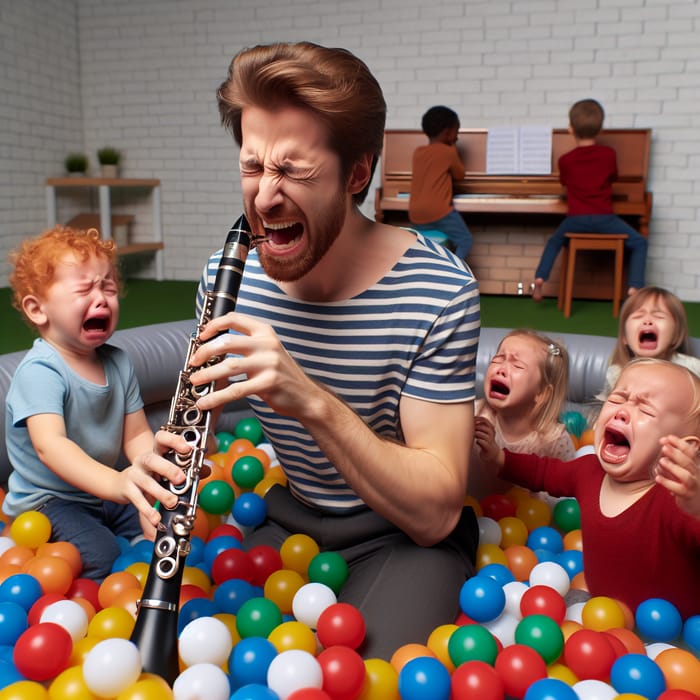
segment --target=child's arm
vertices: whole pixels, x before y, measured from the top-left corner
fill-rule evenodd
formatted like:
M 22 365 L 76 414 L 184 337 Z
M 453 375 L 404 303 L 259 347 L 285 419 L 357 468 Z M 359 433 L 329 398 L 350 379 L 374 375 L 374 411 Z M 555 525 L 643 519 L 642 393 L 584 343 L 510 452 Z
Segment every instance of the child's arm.
M 77 488 L 101 499 L 121 503 L 132 502 L 141 515 L 142 524 L 146 519 L 153 527 L 160 521 L 160 515 L 151 504 L 158 499 L 172 508 L 176 505 L 177 497 L 158 483 L 153 477 L 156 473 L 179 484 L 184 476 L 181 469 L 174 465 L 157 461 L 151 466 L 151 460 L 141 459 L 122 471 L 118 471 L 93 459 L 76 443 L 67 436 L 63 417 L 58 414 L 34 414 L 28 418 L 26 424 L 33 447 L 42 463 L 64 480 Z M 153 441 L 152 434 L 146 422 L 146 427 L 151 436 L 151 440 L 146 441 L 140 419 L 136 417 L 125 426 L 125 439 L 127 429 L 131 440 L 135 440 L 134 446 L 138 444 L 143 452 L 153 452 Z M 135 459 L 132 453 L 128 458 Z
M 677 503 L 680 508 L 696 518 L 700 518 L 700 469 L 698 465 L 698 438 L 682 438 L 671 435 L 661 438 L 662 454 L 655 470 L 655 482 L 667 489 L 674 496 Z
M 504 454 L 504 450 L 496 444 L 494 427 L 490 420 L 478 415 L 475 419 L 475 430 L 474 428 L 475 441 L 479 451 L 479 456 L 481 464 L 497 475 L 503 467 L 505 459 Z

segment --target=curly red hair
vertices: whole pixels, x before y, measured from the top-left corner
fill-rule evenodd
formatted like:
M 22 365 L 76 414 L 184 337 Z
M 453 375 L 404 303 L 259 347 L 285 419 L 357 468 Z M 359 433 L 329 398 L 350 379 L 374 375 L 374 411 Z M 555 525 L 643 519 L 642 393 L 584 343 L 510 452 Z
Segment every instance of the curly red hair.
M 97 229 L 80 230 L 58 224 L 37 236 L 23 241 L 9 256 L 10 263 L 15 267 L 8 279 L 13 292 L 12 305 L 27 318 L 22 309 L 22 300 L 29 295 L 42 299 L 45 291 L 53 282 L 57 264 L 68 254 L 74 255 L 79 261 L 84 262 L 93 256 L 107 260 L 112 266 L 115 280 L 121 289 L 117 263 L 116 246 L 112 240 L 102 240 Z

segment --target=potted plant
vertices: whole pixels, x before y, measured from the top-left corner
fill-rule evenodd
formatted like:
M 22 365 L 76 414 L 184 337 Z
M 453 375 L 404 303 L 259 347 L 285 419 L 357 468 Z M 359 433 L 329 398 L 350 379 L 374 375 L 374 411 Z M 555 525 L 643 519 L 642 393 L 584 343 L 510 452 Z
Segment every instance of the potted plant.
M 117 149 L 107 146 L 97 150 L 97 155 L 101 168 L 101 175 L 104 177 L 109 177 L 114 178 L 119 176 L 118 168 L 120 161 L 120 153 Z
M 65 157 L 64 165 L 66 170 L 70 175 L 85 175 L 88 168 L 88 160 L 87 156 L 81 153 L 71 153 Z

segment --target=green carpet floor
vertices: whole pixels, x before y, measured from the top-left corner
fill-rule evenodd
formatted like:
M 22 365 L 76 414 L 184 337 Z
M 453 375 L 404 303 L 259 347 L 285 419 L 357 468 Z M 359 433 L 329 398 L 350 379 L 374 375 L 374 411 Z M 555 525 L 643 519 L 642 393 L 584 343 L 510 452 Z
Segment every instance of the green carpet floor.
M 547 299 L 536 305 L 529 297 L 483 296 L 481 301 L 482 315 L 482 324 L 487 327 L 526 327 L 554 334 L 566 332 L 611 336 L 617 335 L 618 321 L 611 316 L 612 306 L 610 302 L 574 300 L 571 317 L 566 320 L 557 308 L 556 299 Z M 121 301 L 120 329 L 152 323 L 194 318 L 194 300 L 197 282 L 159 281 L 129 279 L 125 284 L 125 294 Z M 2 323 L 2 333 L 0 337 L 0 353 L 27 349 L 35 336 L 11 305 L 9 288 L 0 288 L 0 304 Z M 686 303 L 690 334 L 695 337 L 700 336 L 700 303 Z

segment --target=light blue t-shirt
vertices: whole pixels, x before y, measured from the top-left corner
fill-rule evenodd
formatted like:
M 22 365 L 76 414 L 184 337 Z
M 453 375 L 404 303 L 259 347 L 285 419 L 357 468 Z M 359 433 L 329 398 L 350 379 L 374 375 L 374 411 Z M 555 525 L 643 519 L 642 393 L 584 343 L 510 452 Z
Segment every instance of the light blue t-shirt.
M 78 489 L 63 480 L 40 461 L 32 445 L 25 421 L 33 415 L 52 413 L 63 416 L 68 437 L 94 459 L 105 465 L 115 466 L 121 453 L 125 415 L 141 409 L 143 404 L 133 366 L 126 352 L 111 345 L 100 346 L 97 351 L 105 369 L 106 383 L 103 387 L 77 375 L 50 344 L 38 338 L 16 369 L 6 400 L 6 446 L 13 469 L 8 482 L 9 489 L 3 504 L 3 511 L 13 517 L 23 512 L 35 509 L 54 496 L 85 503 L 100 502 L 97 498 Z

